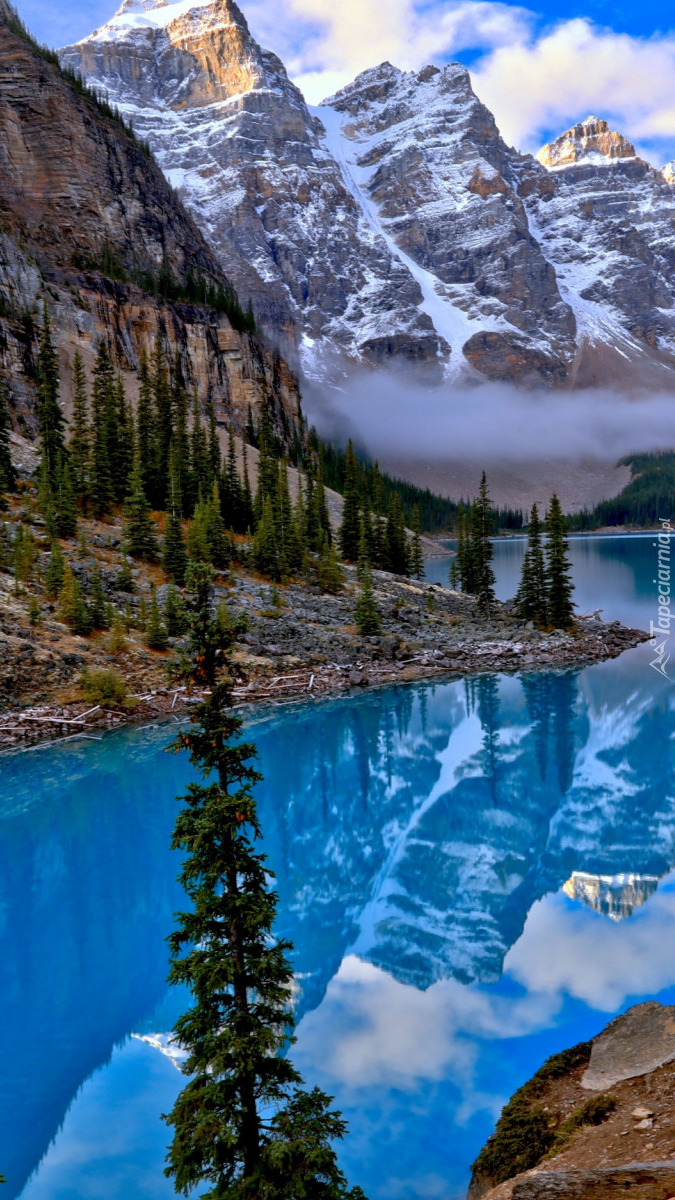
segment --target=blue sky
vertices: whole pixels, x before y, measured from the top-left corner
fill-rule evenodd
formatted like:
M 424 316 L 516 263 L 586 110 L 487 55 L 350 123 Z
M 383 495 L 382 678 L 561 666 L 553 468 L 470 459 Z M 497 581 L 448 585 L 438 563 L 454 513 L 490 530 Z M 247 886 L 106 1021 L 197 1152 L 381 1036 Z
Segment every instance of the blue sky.
M 471 67 L 475 90 L 495 114 L 502 133 L 510 143 L 531 151 L 588 114 L 603 116 L 635 143 L 639 152 L 659 166 L 675 156 L 675 11 L 669 21 L 669 6 L 655 0 L 617 4 L 604 0 L 550 0 L 538 6 L 501 0 L 386 0 L 323 0 L 239 0 L 256 38 L 283 58 L 291 75 L 313 104 L 335 91 L 363 70 L 387 58 L 402 69 L 417 69 L 427 62 L 462 61 Z M 118 0 L 65 0 L 58 6 L 47 0 L 17 0 L 21 16 L 40 40 L 55 47 L 79 39 L 111 17 Z

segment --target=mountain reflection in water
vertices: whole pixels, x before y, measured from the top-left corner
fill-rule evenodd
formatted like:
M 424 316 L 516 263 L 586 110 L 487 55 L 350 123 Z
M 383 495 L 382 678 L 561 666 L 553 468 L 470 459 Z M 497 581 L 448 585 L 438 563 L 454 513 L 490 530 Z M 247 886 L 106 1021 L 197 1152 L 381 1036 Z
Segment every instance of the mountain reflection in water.
M 649 646 L 583 672 L 484 678 L 407 687 L 249 716 L 248 731 L 258 744 L 264 781 L 258 792 L 266 847 L 280 894 L 279 932 L 294 942 L 300 1024 L 296 1057 L 308 1081 L 326 1086 L 351 1123 L 341 1157 L 350 1176 L 373 1199 L 453 1198 L 462 1194 L 470 1164 L 505 1097 L 552 1051 L 597 1031 L 612 1013 L 637 998 L 663 994 L 675 985 L 674 890 L 668 875 L 675 864 L 675 800 L 672 787 L 674 717 L 669 686 L 649 669 Z M 0 759 L 0 1064 L 0 1167 L 7 1176 L 6 1199 L 65 1200 L 96 1195 L 170 1197 L 173 1189 L 161 1175 L 166 1133 L 159 1120 L 180 1086 L 180 1076 L 158 1050 L 127 1036 L 168 1031 L 187 999 L 166 989 L 166 936 L 181 900 L 176 859 L 167 848 L 176 808 L 174 797 L 190 777 L 187 761 L 163 752 L 171 733 L 167 726 Z M 628 600 L 640 607 L 637 587 Z

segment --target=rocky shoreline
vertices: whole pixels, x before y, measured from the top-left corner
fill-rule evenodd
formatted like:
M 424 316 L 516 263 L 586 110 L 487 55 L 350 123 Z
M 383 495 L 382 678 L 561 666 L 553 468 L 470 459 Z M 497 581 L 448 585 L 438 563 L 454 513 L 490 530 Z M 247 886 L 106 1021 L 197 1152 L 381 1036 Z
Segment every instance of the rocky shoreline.
M 497 604 L 489 621 L 478 614 L 474 598 L 434 584 L 408 580 L 382 572 L 374 572 L 374 588 L 383 628 L 379 637 L 360 638 L 353 622 L 358 585 L 354 568 L 347 568 L 344 588 L 339 595 L 327 595 L 318 588 L 297 583 L 274 587 L 249 574 L 239 574 L 218 585 L 217 596 L 226 600 L 233 616 L 245 616 L 247 629 L 236 646 L 233 668 L 233 694 L 237 706 L 276 704 L 327 698 L 357 689 L 482 674 L 579 668 L 615 656 L 649 639 L 646 633 L 599 620 L 597 616 L 580 617 L 572 631 L 539 631 L 517 617 L 509 604 Z M 98 736 L 101 730 L 162 719 L 183 720 L 198 697 L 167 685 L 166 666 L 172 650 L 158 654 L 131 640 L 124 653 L 110 655 L 105 634 L 90 639 L 67 637 L 63 626 L 53 620 L 39 631 L 14 628 L 15 648 L 7 642 L 6 667 L 15 672 L 21 663 L 22 695 L 0 714 L 0 748 L 8 750 L 56 739 Z M 77 681 L 83 669 L 113 668 L 125 681 L 128 692 L 127 704 L 96 705 L 85 700 Z M 48 672 L 45 660 L 60 629 L 65 636 L 60 665 Z

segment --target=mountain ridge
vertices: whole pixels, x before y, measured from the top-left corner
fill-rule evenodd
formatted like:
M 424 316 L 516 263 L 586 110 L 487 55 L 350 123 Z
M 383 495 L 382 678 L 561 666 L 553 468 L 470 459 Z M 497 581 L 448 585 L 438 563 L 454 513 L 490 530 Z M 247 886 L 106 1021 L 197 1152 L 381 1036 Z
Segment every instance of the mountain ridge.
M 663 381 L 675 367 L 675 296 L 669 283 L 675 256 L 670 226 L 675 196 L 668 167 L 658 171 L 637 156 L 630 142 L 597 117 L 580 121 L 533 157 L 505 145 L 493 116 L 473 92 L 469 71 L 459 63 L 404 73 L 387 62 L 371 69 L 311 111 L 276 56 L 260 48 L 234 0 L 183 0 L 171 5 L 125 2 L 110 22 L 74 46 L 64 48 L 60 59 L 107 92 L 150 142 L 161 165 L 257 314 L 264 330 L 318 380 L 337 376 L 348 363 L 408 363 L 436 379 L 513 381 L 571 386 L 638 377 Z

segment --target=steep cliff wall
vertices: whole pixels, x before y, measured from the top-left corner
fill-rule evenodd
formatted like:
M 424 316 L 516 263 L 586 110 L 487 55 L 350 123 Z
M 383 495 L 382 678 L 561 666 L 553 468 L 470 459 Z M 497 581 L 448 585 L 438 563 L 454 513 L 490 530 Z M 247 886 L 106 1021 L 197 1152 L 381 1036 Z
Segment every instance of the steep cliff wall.
M 208 307 L 150 296 L 142 280 L 170 278 L 174 296 L 181 294 L 195 277 L 216 290 L 229 288 L 221 267 L 156 164 L 130 134 L 16 30 L 6 8 L 0 11 L 0 368 L 7 383 L 11 403 L 29 431 L 34 429 L 34 363 L 39 313 L 43 299 L 47 301 L 64 370 L 77 348 L 90 361 L 102 336 L 109 341 L 116 365 L 132 382 L 142 350 L 150 348 L 158 329 L 173 360 L 177 355 L 185 381 L 203 403 L 212 398 L 221 417 L 242 426 L 249 403 L 256 406 L 264 395 L 273 399 L 279 413 L 291 420 L 297 415 L 299 402 L 296 380 L 289 368 L 254 336 L 237 331 L 226 316 Z

